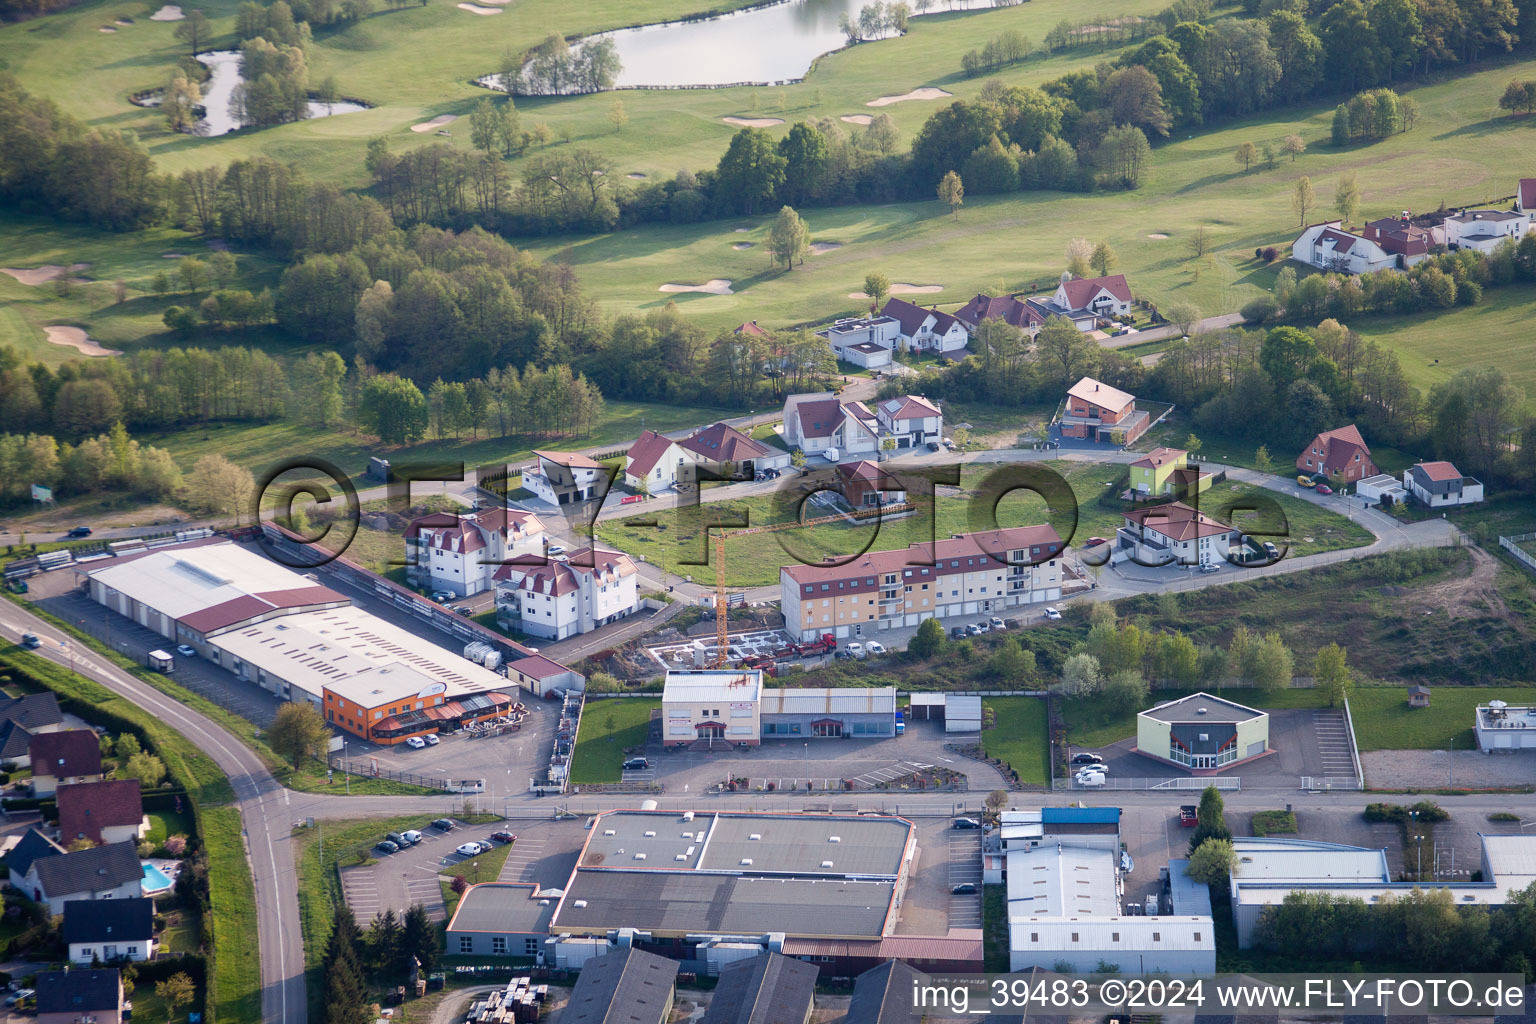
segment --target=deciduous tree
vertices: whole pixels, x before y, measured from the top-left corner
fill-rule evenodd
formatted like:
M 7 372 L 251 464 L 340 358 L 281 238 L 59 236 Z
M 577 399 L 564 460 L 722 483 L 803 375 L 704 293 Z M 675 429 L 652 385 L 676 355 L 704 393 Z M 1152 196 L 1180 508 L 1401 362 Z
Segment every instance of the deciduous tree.
M 1315 205 L 1315 194 L 1309 177 L 1301 176 L 1293 187 L 1292 198 L 1292 208 L 1298 215 L 1300 224 L 1305 227 L 1308 214 Z
M 937 187 L 937 197 L 948 206 L 953 217 L 958 220 L 958 210 L 963 205 L 964 197 L 964 187 L 960 175 L 951 169 L 944 174 Z
M 797 258 L 802 264 L 809 251 L 808 228 L 795 210 L 785 205 L 779 212 L 770 231 L 766 247 L 774 263 L 783 262 L 787 271 L 792 269 Z
M 276 752 L 290 761 L 294 768 L 299 768 L 306 758 L 323 756 L 330 730 L 317 710 L 307 700 L 281 704 L 266 734 L 267 743 Z
M 1331 643 L 1317 650 L 1314 661 L 1314 676 L 1317 688 L 1327 699 L 1330 707 L 1340 706 L 1353 690 L 1353 676 L 1348 664 L 1346 650 L 1335 643 Z
M 1258 156 L 1258 150 L 1252 142 L 1243 142 L 1237 148 L 1234 154 L 1234 159 L 1246 173 L 1249 169 Z

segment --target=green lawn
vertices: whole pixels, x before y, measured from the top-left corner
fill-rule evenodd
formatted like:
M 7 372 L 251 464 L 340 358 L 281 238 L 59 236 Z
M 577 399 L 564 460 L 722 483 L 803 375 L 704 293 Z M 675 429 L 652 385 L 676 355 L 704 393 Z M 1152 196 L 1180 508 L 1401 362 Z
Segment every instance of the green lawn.
M 1536 688 L 1433 686 L 1430 708 L 1409 708 L 1405 687 L 1359 687 L 1350 697 L 1351 714 L 1360 750 L 1403 749 L 1447 749 L 1453 742 L 1457 749 L 1476 749 L 1472 725 L 1476 707 L 1493 699 L 1501 699 L 1514 704 L 1528 704 L 1536 700 Z
M 599 700 L 588 700 L 583 711 L 572 759 L 570 780 L 572 784 L 615 783 L 621 780 L 625 748 L 641 747 L 646 741 L 651 712 L 660 706 L 660 700 L 644 698 L 611 698 Z
M 1048 785 L 1050 776 L 1046 704 L 1043 699 L 1028 697 L 999 697 L 984 699 L 984 707 L 992 709 L 996 719 L 995 727 L 982 732 L 982 745 L 987 756 L 1003 760 L 1018 774 L 1020 782 L 1027 785 Z
M 162 845 L 169 836 L 174 835 L 193 836 L 195 827 L 191 815 L 184 811 L 162 810 L 147 813 L 149 828 L 145 840 L 156 846 Z
M 1007 973 L 1010 968 L 1010 942 L 1008 922 L 1007 891 L 1005 886 L 996 884 L 983 886 L 983 918 L 984 970 L 988 973 Z
M 441 871 L 439 877 L 461 877 L 471 885 L 483 882 L 495 882 L 499 877 L 504 864 L 512 849 L 512 844 L 495 844 L 490 851 L 464 860 Z M 447 919 L 451 919 L 459 901 L 459 894 L 453 892 L 450 882 L 441 882 L 442 894 L 445 902 Z

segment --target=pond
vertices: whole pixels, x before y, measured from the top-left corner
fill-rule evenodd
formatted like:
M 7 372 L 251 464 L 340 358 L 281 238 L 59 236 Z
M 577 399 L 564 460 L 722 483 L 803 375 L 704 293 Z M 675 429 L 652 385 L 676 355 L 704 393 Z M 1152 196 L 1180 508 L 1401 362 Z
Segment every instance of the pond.
M 619 88 L 699 88 L 741 84 L 774 85 L 801 80 L 817 57 L 845 46 L 848 40 L 840 25 L 844 15 L 857 27 L 861 11 L 870 0 L 789 0 L 708 19 L 663 23 L 599 34 L 585 41 L 612 40 L 621 66 L 614 85 Z M 924 15 L 1011 5 L 1019 0 L 930 0 Z M 487 88 L 500 88 L 495 75 L 486 75 L 476 81 Z M 920 16 L 916 0 L 908 0 L 913 17 Z
M 197 123 L 194 133 L 204 136 L 218 136 L 230 133 L 243 126 L 237 112 L 231 109 L 231 101 L 236 87 L 242 83 L 240 51 L 211 51 L 199 55 L 197 59 L 210 68 L 210 78 L 202 84 L 203 106 L 206 112 L 204 118 Z M 323 117 L 361 111 L 368 108 L 363 104 L 347 101 L 339 101 L 329 104 L 312 100 L 308 104 L 307 118 Z

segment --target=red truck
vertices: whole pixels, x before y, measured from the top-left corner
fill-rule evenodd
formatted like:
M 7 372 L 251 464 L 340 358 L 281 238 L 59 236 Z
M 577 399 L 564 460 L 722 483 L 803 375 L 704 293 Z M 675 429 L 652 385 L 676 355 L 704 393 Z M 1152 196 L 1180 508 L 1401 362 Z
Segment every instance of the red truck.
M 1197 823 L 1197 807 L 1194 805 L 1184 805 L 1180 807 L 1179 816 L 1179 822 L 1182 827 L 1195 827 Z
M 799 644 L 801 657 L 812 657 L 824 655 L 836 649 L 837 645 L 836 637 L 830 633 L 824 633 L 819 640 Z

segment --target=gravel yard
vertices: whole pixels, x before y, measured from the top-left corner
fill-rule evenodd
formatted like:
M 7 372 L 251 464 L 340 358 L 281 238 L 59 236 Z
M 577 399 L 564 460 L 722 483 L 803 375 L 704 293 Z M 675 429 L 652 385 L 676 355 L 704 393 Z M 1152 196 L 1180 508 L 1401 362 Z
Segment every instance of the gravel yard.
M 1486 755 L 1476 751 L 1458 750 L 1452 754 L 1445 750 L 1387 750 L 1361 753 L 1361 759 L 1368 786 L 1398 789 L 1417 788 L 1482 788 L 1524 786 L 1536 786 L 1536 756 L 1531 753 Z

